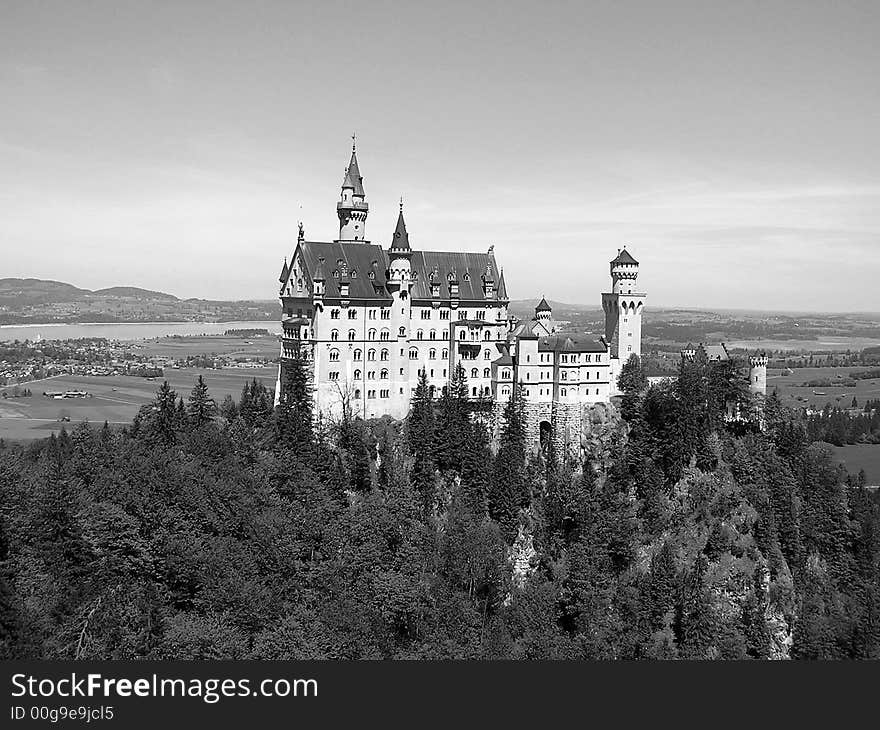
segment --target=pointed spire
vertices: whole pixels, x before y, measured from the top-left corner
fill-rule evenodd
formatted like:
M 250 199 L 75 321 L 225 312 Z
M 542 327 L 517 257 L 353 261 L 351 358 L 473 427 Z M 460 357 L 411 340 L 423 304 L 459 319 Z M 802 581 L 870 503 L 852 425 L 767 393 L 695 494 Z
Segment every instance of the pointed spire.
M 497 298 L 500 300 L 507 300 L 508 298 L 504 276 L 503 266 L 500 271 L 499 280 L 497 290 Z
M 284 284 L 288 278 L 289 272 L 287 257 L 285 257 L 284 262 L 279 279 L 280 283 Z
M 542 294 L 542 298 L 540 302 L 536 307 L 535 311 L 538 312 L 548 311 L 552 311 L 552 309 L 545 298 Z
M 353 190 L 352 196 L 364 198 L 365 196 L 363 185 L 363 178 L 360 173 L 356 153 L 355 145 L 353 143 L 352 154 L 348 167 L 346 169 L 345 177 L 342 186 L 343 189 L 348 188 Z
M 399 214 L 391 245 L 391 250 L 400 250 L 411 251 L 403 213 L 403 200 L 401 196 Z

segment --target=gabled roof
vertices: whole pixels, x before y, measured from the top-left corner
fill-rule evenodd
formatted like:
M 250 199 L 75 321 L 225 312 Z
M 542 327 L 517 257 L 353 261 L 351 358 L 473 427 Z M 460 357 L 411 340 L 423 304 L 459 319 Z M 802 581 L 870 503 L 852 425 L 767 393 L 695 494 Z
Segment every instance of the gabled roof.
M 582 337 L 578 337 L 567 335 L 554 334 L 546 337 L 539 338 L 538 347 L 538 351 L 571 352 L 606 352 L 607 348 L 604 343 Z
M 615 264 L 631 264 L 638 265 L 638 261 L 636 261 L 632 255 L 627 252 L 624 247 L 618 254 L 616 258 L 610 263 Z
M 386 253 L 380 246 L 361 242 L 319 242 L 303 241 L 298 246 L 304 267 L 313 281 L 320 273 L 320 265 L 319 258 L 324 257 L 323 267 L 325 278 L 325 298 L 340 297 L 339 284 L 345 275 L 349 284 L 349 299 L 391 299 L 390 295 L 385 288 L 388 263 Z M 369 278 L 372 271 L 373 278 Z
M 438 278 L 432 283 L 439 284 L 439 296 L 441 300 L 450 300 L 450 283 L 456 280 L 458 284 L 458 299 L 463 300 L 476 300 L 483 301 L 487 299 L 483 287 L 483 273 L 489 265 L 493 271 L 498 269 L 493 253 L 480 253 L 437 251 L 414 251 L 411 260 L 411 269 L 415 278 L 411 292 L 412 299 L 431 300 L 431 274 L 436 270 Z M 498 289 L 489 297 L 490 301 L 506 301 L 506 294 L 499 283 Z
M 362 183 L 363 179 L 360 174 L 356 156 L 356 152 L 353 147 L 351 159 L 346 171 L 346 175 L 341 188 L 351 188 L 354 196 L 364 197 L 365 193 Z
M 497 366 L 512 365 L 513 363 L 513 359 L 509 353 L 505 353 L 497 359 L 491 362 L 492 364 Z
M 536 306 L 535 311 L 538 312 L 548 311 L 552 311 L 551 306 L 547 303 L 546 298 L 542 296 L 540 303 Z

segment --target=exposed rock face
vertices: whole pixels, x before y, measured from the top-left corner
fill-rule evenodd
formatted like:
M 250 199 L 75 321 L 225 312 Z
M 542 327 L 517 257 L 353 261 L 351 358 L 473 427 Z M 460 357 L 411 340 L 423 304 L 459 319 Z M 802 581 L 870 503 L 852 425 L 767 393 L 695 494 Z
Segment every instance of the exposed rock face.
M 522 525 L 520 525 L 518 534 L 510 551 L 510 560 L 512 567 L 513 584 L 518 588 L 522 588 L 528 578 L 536 569 L 533 562 L 537 557 L 537 552 L 534 547 L 531 531 Z
M 586 458 L 603 462 L 610 458 L 613 448 L 624 436 L 626 432 L 626 425 L 621 416 L 618 408 L 612 403 L 584 404 L 581 416 L 581 447 L 582 453 Z

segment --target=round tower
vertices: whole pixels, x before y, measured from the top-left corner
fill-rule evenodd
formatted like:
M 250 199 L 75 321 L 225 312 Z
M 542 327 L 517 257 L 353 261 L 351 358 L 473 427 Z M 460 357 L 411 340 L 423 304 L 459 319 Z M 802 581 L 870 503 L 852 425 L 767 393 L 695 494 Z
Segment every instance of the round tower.
M 641 322 L 646 295 L 635 290 L 639 266 L 638 262 L 624 249 L 618 250 L 618 255 L 610 263 L 610 270 L 612 281 L 612 292 L 602 294 L 603 309 L 605 314 L 605 340 L 611 349 L 611 356 L 617 363 L 612 362 L 612 376 L 615 365 L 619 369 L 632 355 L 641 356 Z
M 360 175 L 353 135 L 352 155 L 342 184 L 340 200 L 337 204 L 337 212 L 340 224 L 339 241 L 353 242 L 365 240 L 365 226 L 368 213 L 368 205 L 365 200 L 365 192 L 363 186 L 363 177 Z
M 538 304 L 535 309 L 535 318 L 540 321 L 549 321 L 552 317 L 552 309 L 545 297 L 542 296 L 542 300 Z
M 749 393 L 766 396 L 768 358 L 765 353 L 751 355 L 749 358 L 750 369 L 749 376 Z

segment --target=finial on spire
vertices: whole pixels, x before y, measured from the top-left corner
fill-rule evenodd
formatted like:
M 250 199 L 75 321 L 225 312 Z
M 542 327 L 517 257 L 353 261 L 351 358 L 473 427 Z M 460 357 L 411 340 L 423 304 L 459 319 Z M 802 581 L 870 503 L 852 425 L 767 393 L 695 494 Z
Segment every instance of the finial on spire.
M 304 226 L 302 221 L 298 221 L 298 239 L 301 241 L 305 240 L 304 239 Z
M 355 152 L 356 150 L 356 133 L 355 131 L 352 135 L 352 140 L 353 142 L 352 147 L 352 151 Z
M 401 194 L 399 202 L 400 211 L 402 214 L 403 208 L 403 197 Z

